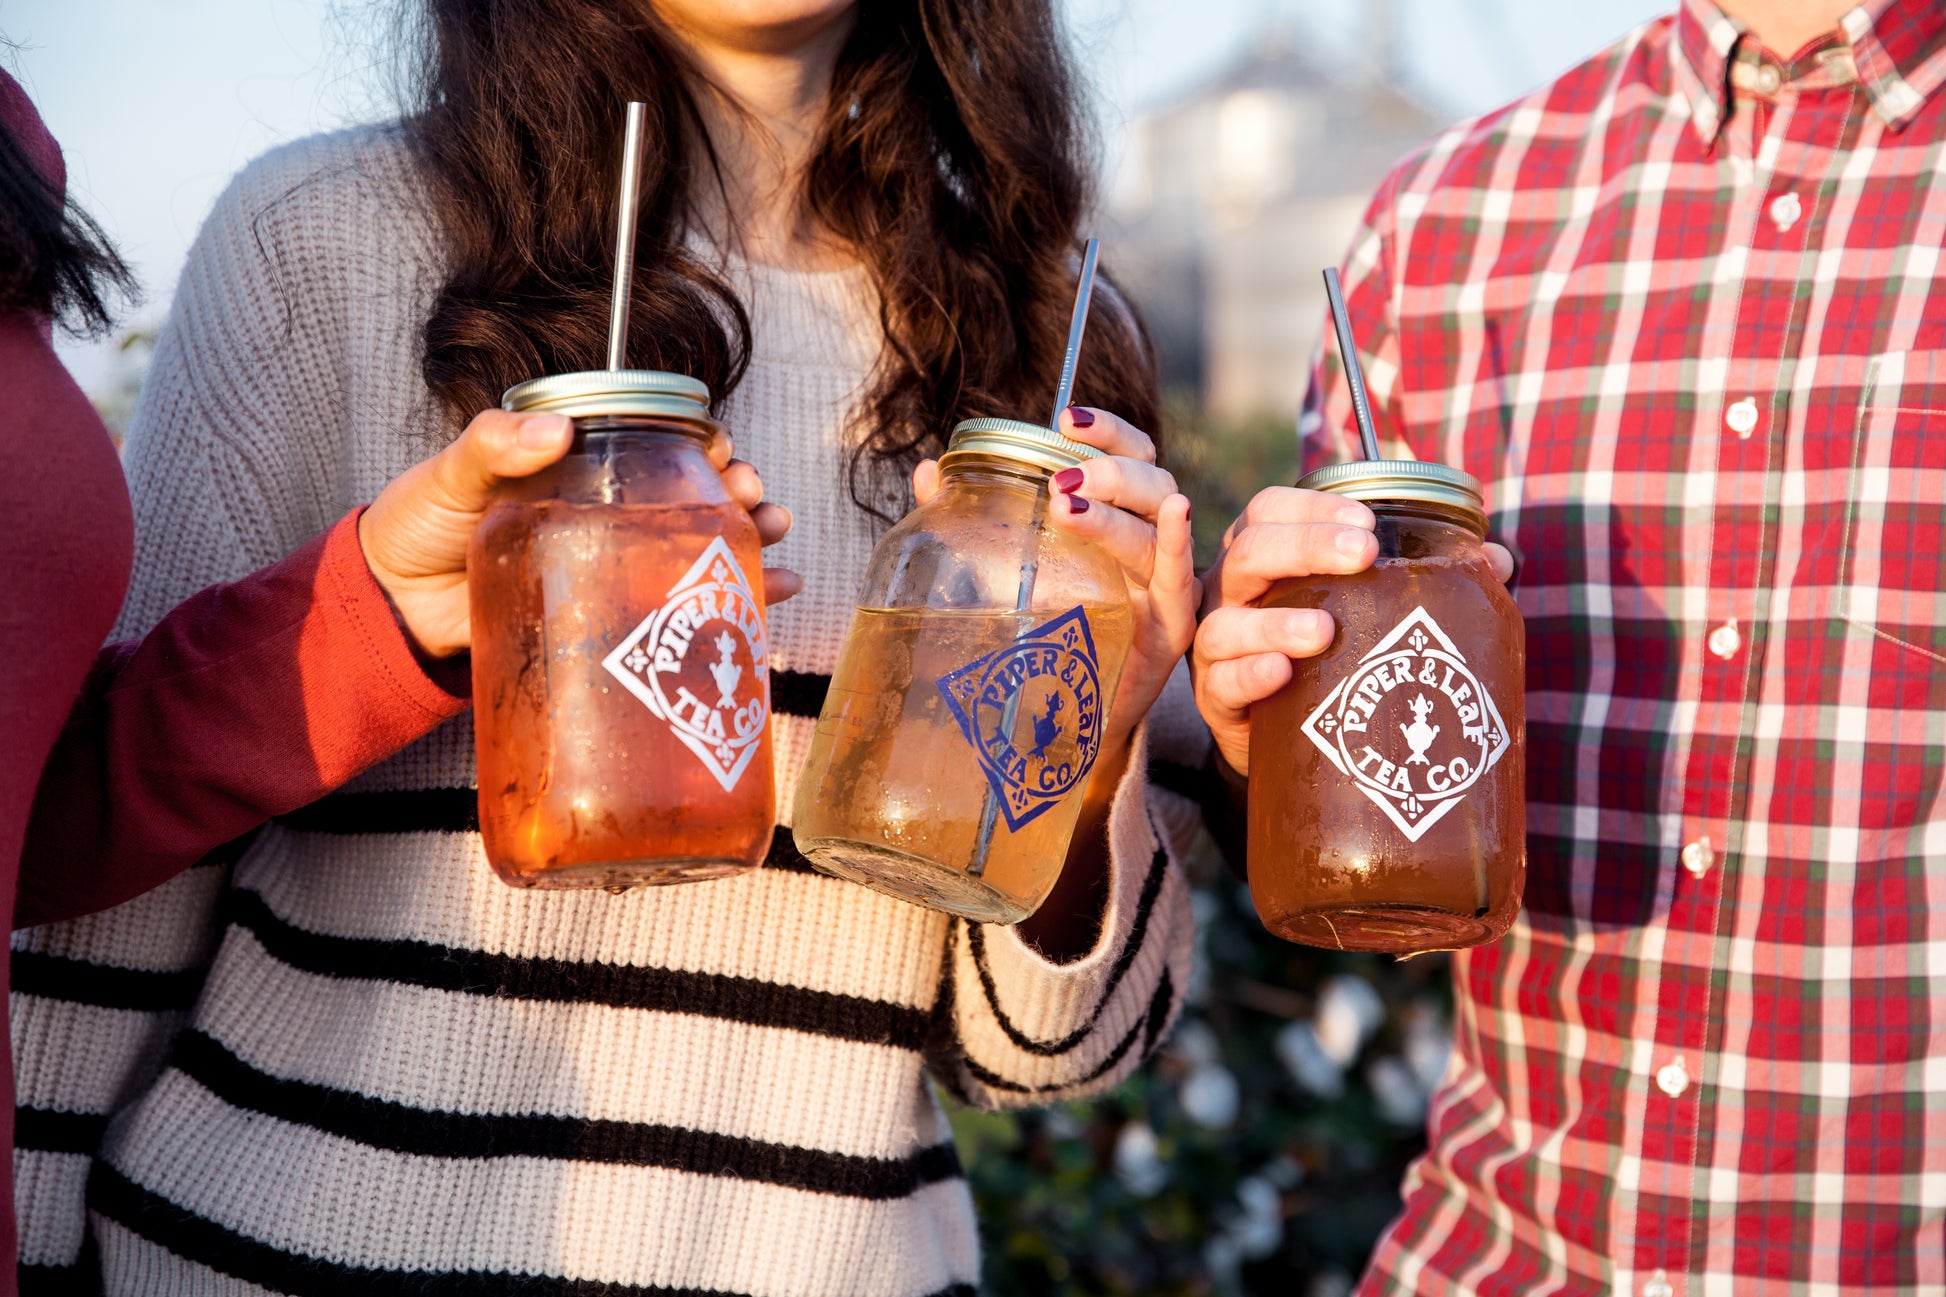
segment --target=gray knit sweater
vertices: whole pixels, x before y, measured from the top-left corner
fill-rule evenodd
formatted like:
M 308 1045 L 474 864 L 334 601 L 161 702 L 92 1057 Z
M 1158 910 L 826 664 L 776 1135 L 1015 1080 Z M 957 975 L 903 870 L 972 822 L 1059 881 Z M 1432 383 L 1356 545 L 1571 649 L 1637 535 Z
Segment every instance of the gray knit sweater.
M 1110 903 L 1099 949 L 1071 965 L 1050 965 L 1007 928 L 970 926 L 810 871 L 781 844 L 753 877 L 628 894 L 517 891 L 495 880 L 469 827 L 474 738 L 464 717 L 248 844 L 117 911 L 15 935 L 13 1024 L 19 1100 L 17 1175 L 24 1280 L 80 1292 L 97 1255 L 109 1294 L 748 1294 L 843 1297 L 971 1292 L 979 1270 L 971 1201 L 928 1077 L 979 1105 L 1022 1105 L 1099 1090 L 1129 1075 L 1168 1027 L 1187 979 L 1192 917 L 1177 857 L 1197 812 L 1147 780 L 1151 760 L 1201 765 L 1208 745 L 1179 676 L 1146 726 L 1113 810 Z M 195 244 L 131 432 L 127 466 L 138 515 L 137 571 L 118 635 L 140 633 L 188 593 L 279 559 L 451 435 L 417 373 L 420 332 L 441 275 L 441 243 L 397 129 L 369 129 L 310 139 L 266 155 L 234 181 Z M 869 286 L 862 273 L 796 274 L 731 262 L 756 328 L 754 361 L 723 415 L 797 526 L 772 557 L 806 576 L 806 592 L 771 615 L 779 805 L 785 811 L 875 534 L 843 486 L 847 415 L 881 348 Z

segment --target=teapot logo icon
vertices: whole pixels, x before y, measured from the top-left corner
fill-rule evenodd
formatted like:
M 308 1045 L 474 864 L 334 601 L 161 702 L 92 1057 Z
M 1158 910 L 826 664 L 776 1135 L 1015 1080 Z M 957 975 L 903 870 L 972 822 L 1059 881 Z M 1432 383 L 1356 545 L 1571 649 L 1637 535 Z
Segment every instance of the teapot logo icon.
M 1405 764 L 1430 764 L 1426 755 L 1427 750 L 1440 733 L 1440 727 L 1427 725 L 1427 718 L 1433 710 L 1433 705 L 1422 693 L 1409 705 L 1415 720 L 1409 725 L 1401 725 L 1400 729 L 1410 745 L 1411 753 Z

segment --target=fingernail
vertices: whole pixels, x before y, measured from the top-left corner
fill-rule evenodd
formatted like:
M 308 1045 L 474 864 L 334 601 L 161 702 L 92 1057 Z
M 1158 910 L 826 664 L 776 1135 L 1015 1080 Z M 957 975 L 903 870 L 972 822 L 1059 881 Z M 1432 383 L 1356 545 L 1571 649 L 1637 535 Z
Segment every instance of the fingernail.
M 1075 495 L 1067 495 L 1071 514 L 1081 514 L 1087 512 L 1089 508 L 1089 502 L 1086 498 Z
M 1361 529 L 1347 528 L 1340 531 L 1335 539 L 1335 546 L 1340 553 L 1348 557 L 1358 557 L 1363 555 L 1370 533 Z
M 534 414 L 523 417 L 517 429 L 517 441 L 522 448 L 532 450 L 548 449 L 558 445 L 565 416 L 554 414 Z
M 1092 426 L 1095 421 L 1095 417 L 1092 411 L 1082 407 L 1070 406 L 1068 410 L 1071 425 L 1078 428 L 1087 428 Z
M 1369 530 L 1374 526 L 1374 518 L 1367 507 L 1356 502 L 1349 502 L 1341 509 L 1339 520 L 1343 525 Z
M 1077 467 L 1070 467 L 1054 474 L 1052 484 L 1056 490 L 1065 494 L 1074 492 L 1083 484 L 1085 477 L 1083 470 Z

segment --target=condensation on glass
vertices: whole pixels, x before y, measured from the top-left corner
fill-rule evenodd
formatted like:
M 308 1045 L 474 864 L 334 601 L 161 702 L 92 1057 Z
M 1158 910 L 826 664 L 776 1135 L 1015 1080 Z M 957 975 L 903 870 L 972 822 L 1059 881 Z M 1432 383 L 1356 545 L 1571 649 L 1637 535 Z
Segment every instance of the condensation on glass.
M 567 413 L 575 425 L 572 450 L 556 467 L 508 486 L 508 498 L 486 514 L 469 556 L 480 819 L 486 854 L 498 876 L 517 887 L 626 887 L 722 877 L 758 866 L 775 823 L 766 631 L 759 537 L 747 512 L 733 500 L 706 450 L 714 433 L 705 385 L 685 376 L 655 371 L 592 371 L 533 380 L 506 393 L 507 410 Z
M 1100 547 L 1045 526 L 1050 475 L 1101 453 L 1040 425 L 981 418 L 959 424 L 942 459 L 940 492 L 889 531 L 874 551 L 796 792 L 793 816 L 796 845 L 818 869 L 909 901 L 979 921 L 1014 923 L 1038 909 L 1061 871 L 1131 638 L 1131 615 L 1121 570 Z
M 1296 661 L 1293 680 L 1253 710 L 1248 813 L 1248 873 L 1255 906 L 1269 931 L 1292 941 L 1334 949 L 1410 953 L 1483 944 L 1502 935 L 1517 913 L 1525 874 L 1524 769 L 1524 628 L 1518 609 L 1491 571 L 1482 548 L 1487 526 L 1478 482 L 1459 470 L 1419 461 L 1367 461 L 1319 469 L 1298 485 L 1363 499 L 1376 513 L 1380 558 L 1364 573 L 1283 581 L 1263 600 L 1265 606 L 1321 608 L 1334 617 L 1337 637 L 1323 655 Z

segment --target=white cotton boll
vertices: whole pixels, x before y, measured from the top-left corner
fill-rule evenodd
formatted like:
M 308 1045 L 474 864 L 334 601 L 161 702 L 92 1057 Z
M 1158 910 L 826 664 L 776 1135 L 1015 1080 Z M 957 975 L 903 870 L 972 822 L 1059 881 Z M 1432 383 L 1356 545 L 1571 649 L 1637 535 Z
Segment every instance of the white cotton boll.
M 1309 1021 L 1292 1021 L 1280 1030 L 1274 1042 L 1274 1051 L 1279 1061 L 1296 1084 L 1305 1091 L 1325 1100 L 1335 1100 L 1344 1093 L 1343 1069 L 1321 1048 L 1316 1031 Z
M 1379 1115 L 1393 1125 L 1406 1128 L 1417 1127 L 1424 1121 L 1427 1109 L 1427 1093 L 1404 1060 L 1396 1056 L 1388 1055 L 1373 1062 L 1366 1073 Z
M 1242 1258 L 1236 1242 L 1225 1232 L 1217 1231 L 1205 1242 L 1202 1252 L 1204 1266 L 1221 1291 L 1227 1291 L 1237 1283 Z
M 1409 1007 L 1405 1026 L 1403 1052 L 1405 1060 L 1422 1088 L 1430 1093 L 1442 1082 L 1451 1060 L 1454 1047 L 1451 1027 L 1443 1021 L 1436 1008 L 1428 1002 L 1420 1001 Z
M 1113 1158 L 1114 1173 L 1127 1191 L 1139 1198 L 1152 1197 L 1166 1185 L 1169 1172 L 1160 1157 L 1155 1133 L 1146 1123 L 1137 1121 L 1125 1124 L 1117 1136 Z
M 1208 948 L 1208 934 L 1215 926 L 1222 909 L 1220 900 L 1209 891 L 1197 890 L 1190 894 L 1195 925 L 1190 970 L 1184 991 L 1184 1002 L 1190 1008 L 1206 1007 L 1211 1000 L 1211 972 Z
M 1214 1030 L 1202 1019 L 1185 1017 L 1179 1023 L 1169 1042 L 1168 1051 L 1192 1071 L 1221 1063 L 1221 1046 Z
M 1260 1174 L 1271 1184 L 1279 1190 L 1288 1190 L 1302 1183 L 1305 1177 L 1304 1168 L 1288 1156 L 1281 1155 L 1265 1165 Z
M 1081 1138 L 1084 1133 L 1083 1127 L 1065 1108 L 1055 1107 L 1048 1110 L 1045 1115 L 1045 1129 L 1050 1138 L 1060 1141 L 1069 1141 Z
M 1255 1260 L 1270 1256 L 1283 1244 L 1284 1224 L 1282 1198 L 1276 1186 L 1263 1176 L 1251 1176 L 1238 1183 L 1236 1193 L 1243 1210 L 1243 1216 L 1231 1226 L 1228 1232 L 1234 1239 L 1238 1250 L 1245 1259 Z
M 1226 1130 L 1236 1122 L 1240 1107 L 1240 1087 L 1234 1075 L 1219 1063 L 1196 1068 L 1181 1086 L 1179 1097 L 1183 1110 L 1192 1122 L 1207 1129 Z
M 1353 1286 L 1351 1276 L 1342 1271 L 1332 1270 L 1316 1276 L 1306 1291 L 1305 1297 L 1350 1297 Z
M 1347 973 L 1330 978 L 1319 994 L 1315 1019 L 1318 1038 L 1327 1055 L 1342 1068 L 1352 1063 L 1368 1038 L 1384 1023 L 1385 1007 L 1377 989 L 1363 979 Z

